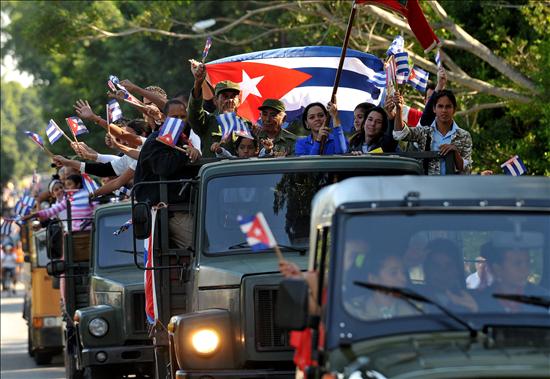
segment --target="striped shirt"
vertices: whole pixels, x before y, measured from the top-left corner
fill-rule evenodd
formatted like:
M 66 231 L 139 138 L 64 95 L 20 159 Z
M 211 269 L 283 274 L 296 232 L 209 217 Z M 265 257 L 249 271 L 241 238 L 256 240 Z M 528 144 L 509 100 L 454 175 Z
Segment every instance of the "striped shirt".
M 71 203 L 72 231 L 91 230 L 91 224 L 90 220 L 92 219 L 94 206 L 89 203 L 88 193 L 85 189 L 81 189 L 73 195 Z M 52 207 L 38 211 L 38 216 L 42 218 L 50 218 L 60 213 L 65 210 L 67 205 L 66 198 L 63 198 L 62 200 L 55 203 Z

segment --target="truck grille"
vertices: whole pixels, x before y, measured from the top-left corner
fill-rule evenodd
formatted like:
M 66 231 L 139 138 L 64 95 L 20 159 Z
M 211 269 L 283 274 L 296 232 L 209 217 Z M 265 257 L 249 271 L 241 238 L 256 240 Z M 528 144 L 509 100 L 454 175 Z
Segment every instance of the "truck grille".
M 147 333 L 147 324 L 145 312 L 145 296 L 143 292 L 139 292 L 132 295 L 132 304 L 133 314 L 132 312 L 133 332 L 135 333 Z
M 261 351 L 283 351 L 290 350 L 288 334 L 280 329 L 275 323 L 275 314 L 277 307 L 277 286 L 268 287 L 264 286 L 258 286 L 254 288 L 254 298 L 255 310 L 254 314 L 255 322 L 256 350 Z

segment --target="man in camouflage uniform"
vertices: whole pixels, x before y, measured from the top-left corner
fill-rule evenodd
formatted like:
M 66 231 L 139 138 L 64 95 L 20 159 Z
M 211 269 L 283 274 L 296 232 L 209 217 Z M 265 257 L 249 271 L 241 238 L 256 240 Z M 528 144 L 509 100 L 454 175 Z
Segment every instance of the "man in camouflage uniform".
M 265 151 L 265 155 L 282 156 L 293 155 L 296 137 L 293 133 L 281 128 L 286 118 L 285 108 L 284 104 L 279 100 L 275 99 L 266 99 L 258 109 L 262 112 L 260 115 L 262 123 L 262 127 L 257 132 L 259 140 L 265 146 L 271 147 L 271 151 Z
M 459 127 L 453 119 L 457 106 L 455 97 L 452 91 L 448 90 L 444 90 L 437 92 L 434 96 L 434 104 L 433 109 L 435 113 L 436 117 L 430 126 L 418 126 L 414 128 L 410 128 L 402 123 L 401 110 L 403 103 L 403 98 L 400 94 L 396 93 L 394 100 L 396 107 L 395 128 L 394 126 L 393 137 L 397 140 L 403 140 L 413 142 L 417 142 L 421 151 L 439 151 L 442 157 L 453 151 L 455 152 L 454 160 L 456 173 L 463 174 L 469 174 L 472 166 L 472 140 L 469 132 Z M 439 160 L 430 160 L 428 167 L 428 175 L 446 175 L 446 170 L 443 159 Z
M 208 158 L 215 157 L 215 154 L 211 151 L 211 147 L 214 142 L 220 142 L 221 137 L 220 128 L 216 116 L 225 112 L 236 112 L 240 103 L 240 88 L 238 84 L 228 80 L 217 83 L 214 92 L 214 102 L 216 109 L 215 113 L 210 113 L 203 109 L 203 104 L 202 85 L 206 76 L 206 72 L 204 64 L 196 62 L 191 62 L 191 70 L 195 79 L 193 89 L 189 98 L 188 109 L 188 120 L 192 129 L 201 139 L 201 152 L 203 158 Z M 230 140 L 228 141 L 228 150 L 234 150 Z

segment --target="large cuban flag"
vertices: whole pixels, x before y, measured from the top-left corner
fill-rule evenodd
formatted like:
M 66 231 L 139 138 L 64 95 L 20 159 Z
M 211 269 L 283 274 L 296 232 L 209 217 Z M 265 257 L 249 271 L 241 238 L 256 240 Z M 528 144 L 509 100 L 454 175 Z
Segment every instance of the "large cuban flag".
M 278 98 L 285 104 L 289 121 L 299 118 L 305 106 L 313 102 L 329 103 L 341 52 L 341 47 L 321 46 L 311 46 L 269 50 L 233 56 L 214 61 L 205 65 L 209 81 L 214 87 L 219 81 L 228 80 L 241 84 L 241 105 L 238 110 L 238 115 L 254 122 L 259 118 L 258 108 L 266 98 Z M 385 84 L 383 61 L 373 55 L 354 50 L 348 49 L 337 94 L 337 104 L 344 129 L 349 132 L 353 127 L 353 110 L 360 102 L 369 102 L 379 105 Z

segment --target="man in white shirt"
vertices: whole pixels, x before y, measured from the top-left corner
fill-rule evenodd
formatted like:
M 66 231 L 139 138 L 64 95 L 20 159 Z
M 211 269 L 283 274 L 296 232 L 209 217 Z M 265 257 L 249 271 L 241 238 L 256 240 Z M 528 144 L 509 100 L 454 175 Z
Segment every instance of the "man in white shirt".
M 490 273 L 485 258 L 481 256 L 477 256 L 475 262 L 476 272 L 469 275 L 466 279 L 466 285 L 468 289 L 481 289 L 485 288 L 489 286 L 493 283 L 493 277 Z

